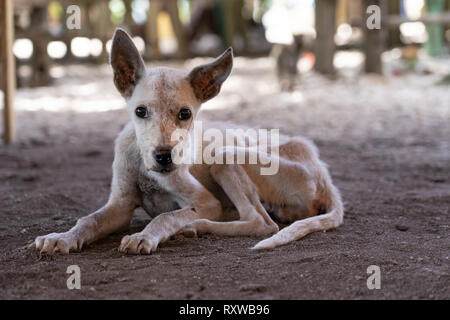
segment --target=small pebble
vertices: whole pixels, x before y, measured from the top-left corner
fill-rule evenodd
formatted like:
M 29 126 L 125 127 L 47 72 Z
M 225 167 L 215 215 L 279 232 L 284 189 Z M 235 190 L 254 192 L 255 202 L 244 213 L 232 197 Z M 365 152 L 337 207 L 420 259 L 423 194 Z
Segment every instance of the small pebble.
M 201 285 L 198 287 L 198 291 L 200 292 L 204 290 L 205 288 L 205 286 Z
M 240 287 L 240 291 L 260 292 L 262 292 L 266 291 L 267 288 L 265 286 L 257 284 L 247 284 L 249 285 L 244 285 Z
M 409 227 L 402 225 L 396 225 L 395 228 L 400 231 L 406 231 L 410 228 Z

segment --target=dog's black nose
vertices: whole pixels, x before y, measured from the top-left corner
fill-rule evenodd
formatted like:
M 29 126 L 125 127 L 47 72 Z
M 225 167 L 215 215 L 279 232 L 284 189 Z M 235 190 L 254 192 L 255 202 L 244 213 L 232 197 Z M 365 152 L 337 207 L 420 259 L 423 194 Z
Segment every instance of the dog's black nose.
M 154 158 L 158 164 L 165 167 L 166 166 L 168 166 L 172 164 L 171 153 L 172 149 L 169 147 L 158 147 L 154 152 Z

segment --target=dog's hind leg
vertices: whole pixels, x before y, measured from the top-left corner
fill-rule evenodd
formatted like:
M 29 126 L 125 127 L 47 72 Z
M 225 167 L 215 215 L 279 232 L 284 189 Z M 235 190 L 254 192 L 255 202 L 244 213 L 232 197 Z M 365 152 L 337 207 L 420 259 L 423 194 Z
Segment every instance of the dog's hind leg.
M 319 197 L 316 201 L 320 206 L 324 203 L 326 204 L 327 213 L 321 214 L 301 220 L 296 221 L 278 232 L 271 237 L 261 241 L 256 244 L 252 249 L 269 249 L 277 247 L 299 239 L 313 232 L 323 231 L 338 227 L 343 221 L 344 212 L 341 198 L 338 190 L 332 183 L 328 173 L 324 170 L 325 174 L 324 174 L 321 187 L 318 193 Z
M 206 219 L 199 219 L 188 225 L 186 229 L 194 230 L 198 233 L 212 233 L 222 235 L 258 235 L 269 234 L 278 231 L 278 226 L 270 217 L 263 206 L 255 186 L 243 168 L 239 165 L 213 165 L 211 168 L 211 174 L 213 178 L 222 188 L 238 210 L 240 218 L 240 221 L 221 222 L 213 221 Z

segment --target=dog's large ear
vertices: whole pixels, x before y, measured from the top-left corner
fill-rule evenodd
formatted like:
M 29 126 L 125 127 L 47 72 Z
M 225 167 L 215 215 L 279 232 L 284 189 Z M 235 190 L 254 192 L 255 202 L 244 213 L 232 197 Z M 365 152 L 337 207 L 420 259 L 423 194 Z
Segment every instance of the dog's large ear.
M 145 74 L 145 66 L 141 56 L 138 51 L 131 38 L 123 29 L 117 28 L 113 37 L 111 50 L 110 61 L 114 74 L 114 82 L 116 87 L 123 97 L 128 98 L 132 95 L 134 89 L 138 82 Z
M 195 68 L 189 73 L 188 78 L 196 97 L 200 102 L 204 102 L 214 97 L 220 92 L 221 86 L 230 74 L 233 66 L 233 49 L 230 47 L 221 55 L 212 62 L 208 64 L 202 65 Z

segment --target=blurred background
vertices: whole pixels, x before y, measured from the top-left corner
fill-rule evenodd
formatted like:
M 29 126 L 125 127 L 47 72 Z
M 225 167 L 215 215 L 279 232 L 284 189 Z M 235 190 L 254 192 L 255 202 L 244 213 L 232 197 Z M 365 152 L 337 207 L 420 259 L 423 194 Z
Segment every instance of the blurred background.
M 353 76 L 366 72 L 398 76 L 410 72 L 426 74 L 437 72 L 443 76 L 442 81 L 447 81 L 449 49 L 450 37 L 450 0 L 406 0 L 384 1 L 356 0 L 151 0 L 92 0 L 69 1 L 17 0 L 11 2 L 13 25 L 13 36 L 12 49 L 15 62 L 14 73 L 16 87 L 29 87 L 50 86 L 67 76 L 68 66 L 78 65 L 95 67 L 107 63 L 112 33 L 117 26 L 125 27 L 134 37 L 135 43 L 146 60 L 152 63 L 161 60 L 182 60 L 205 56 L 216 56 L 229 46 L 233 47 L 237 56 L 253 58 L 258 57 L 269 57 L 267 64 L 275 64 L 271 70 L 277 74 L 279 90 L 292 91 L 301 83 L 301 75 L 316 72 L 330 77 Z M 369 30 L 366 26 L 372 12 L 367 12 L 369 5 L 377 5 L 381 29 Z
M 435 57 L 447 56 L 450 38 L 450 2 L 445 0 L 410 0 L 388 1 L 342 0 L 333 1 L 293 0 L 124 0 L 69 1 L 15 0 L 13 6 L 15 36 L 13 50 L 17 62 L 19 87 L 46 85 L 57 75 L 53 67 L 73 63 L 107 63 L 110 39 L 115 27 L 123 26 L 133 35 L 137 46 L 147 60 L 162 59 L 183 59 L 199 56 L 215 56 L 231 45 L 240 56 L 268 56 L 272 50 L 278 60 L 292 60 L 292 66 L 298 66 L 302 72 L 306 72 L 316 64 L 316 69 L 324 73 L 332 73 L 335 69 L 357 65 L 364 60 L 364 53 L 374 59 L 384 51 L 401 48 L 392 52 L 392 57 L 405 59 L 409 68 L 414 69 L 422 48 L 424 54 Z M 379 5 L 383 28 L 375 35 L 366 33 L 367 7 L 372 4 Z M 368 71 L 380 72 L 375 62 L 369 61 L 374 65 L 367 67 Z M 327 66 L 329 55 L 334 55 L 332 65 Z M 373 47 L 377 52 L 365 52 L 366 47 Z
M 401 59 L 405 63 L 391 72 L 398 73 L 409 71 L 427 71 L 419 62 L 419 56 L 447 57 L 450 39 L 450 0 L 412 0 L 378 1 L 352 0 L 321 1 L 305 0 L 125 0 L 67 1 L 17 0 L 13 2 L 14 36 L 13 51 L 17 66 L 17 83 L 19 87 L 48 85 L 63 74 L 58 67 L 76 63 L 102 64 L 107 62 L 111 36 L 116 26 L 123 26 L 134 36 L 136 44 L 146 60 L 187 59 L 192 57 L 217 55 L 227 47 L 232 45 L 237 56 L 256 57 L 272 55 L 277 62 L 278 71 L 295 74 L 308 72 L 313 68 L 322 73 L 331 74 L 342 69 L 361 66 L 366 59 L 365 71 L 381 73 L 380 59 L 389 60 Z M 369 32 L 365 25 L 370 16 L 366 9 L 373 4 L 379 5 L 382 30 Z
M 189 68 L 219 54 L 231 45 L 237 57 L 235 74 L 224 88 L 225 94 L 209 103 L 209 107 L 221 108 L 224 104 L 252 111 L 251 106 L 262 104 L 296 105 L 298 112 L 302 105 L 307 105 L 314 88 L 319 91 L 323 105 L 348 100 L 352 104 L 360 97 L 365 105 L 387 95 L 391 94 L 403 105 L 425 85 L 437 84 L 432 88 L 443 91 L 438 95 L 444 102 L 438 118 L 445 112 L 447 86 L 450 82 L 450 0 L 319 0 L 82 0 L 78 1 L 9 0 L 2 2 L 1 59 L 1 106 L 4 115 L 2 129 L 6 143 L 27 135 L 28 130 L 22 130 L 18 136 L 16 117 L 23 111 L 46 111 L 95 112 L 122 109 L 123 103 L 113 88 L 108 60 L 111 38 L 115 28 L 120 26 L 128 30 L 149 66 L 167 64 L 176 67 Z M 347 87 L 357 84 L 362 92 L 379 87 L 384 93 L 373 98 L 366 95 L 357 96 L 355 90 Z M 422 107 L 429 113 L 424 96 L 413 100 L 423 102 Z M 371 29 L 366 26 L 378 22 L 379 28 Z M 410 79 L 412 84 L 405 85 L 405 79 Z M 389 132 L 381 125 L 381 132 Z M 329 93 L 336 88 L 334 96 Z
M 236 56 L 234 72 L 223 88 L 222 94 L 205 105 L 204 117 L 244 123 L 248 125 L 284 128 L 289 134 L 304 134 L 315 139 L 362 139 L 374 137 L 391 137 L 411 139 L 410 133 L 447 134 L 450 69 L 450 0 L 173 0 L 82 0 L 78 1 L 4 0 L 0 6 L 1 21 L 0 106 L 3 110 L 2 130 L 5 142 L 29 143 L 36 140 L 40 143 L 71 137 L 76 140 L 82 138 L 68 130 L 96 130 L 78 116 L 87 113 L 102 113 L 105 118 L 113 111 L 122 116 L 114 118 L 109 127 L 114 132 L 127 120 L 123 108 L 124 103 L 112 84 L 112 75 L 108 60 L 112 34 L 117 26 L 127 29 L 149 67 L 163 65 L 188 69 L 205 62 L 232 45 Z M 64 115 L 71 115 L 66 119 L 54 120 Z M 59 125 L 65 132 L 55 130 Z
M 77 91 L 79 98 L 98 91 L 96 85 L 87 86 L 94 76 L 103 72 L 108 61 L 111 37 L 116 26 L 121 26 L 128 30 L 146 61 L 153 65 L 167 60 L 176 65 L 194 65 L 193 58 L 217 56 L 228 46 L 232 47 L 244 66 L 264 69 L 263 75 L 274 77 L 257 86 L 260 91 L 301 92 L 301 86 L 312 82 L 307 78 L 318 74 L 335 81 L 358 77 L 365 73 L 374 73 L 394 78 L 413 73 L 419 75 L 438 75 L 442 84 L 449 83 L 450 0 L 406 0 L 384 1 L 358 0 L 149 0 L 83 0 L 77 1 L 7 0 L 2 9 L 2 35 L 5 40 L 3 66 L 3 86 L 12 81 L 19 89 L 16 101 L 9 100 L 4 119 L 7 142 L 16 136 L 13 110 L 54 110 L 95 111 L 119 108 L 121 103 L 114 99 L 105 104 L 93 96 L 69 107 L 64 101 L 68 96 L 58 89 L 56 97 L 52 90 L 20 90 L 26 88 L 61 86 L 71 91 L 75 78 L 85 76 L 83 89 Z M 366 27 L 373 12 L 368 10 L 369 5 L 378 5 L 376 21 L 381 22 L 381 28 L 370 30 Z M 13 54 L 8 53 L 8 37 L 12 38 L 10 45 Z M 8 15 L 12 25 L 6 32 Z M 12 89 L 4 89 L 9 95 L 14 96 Z

